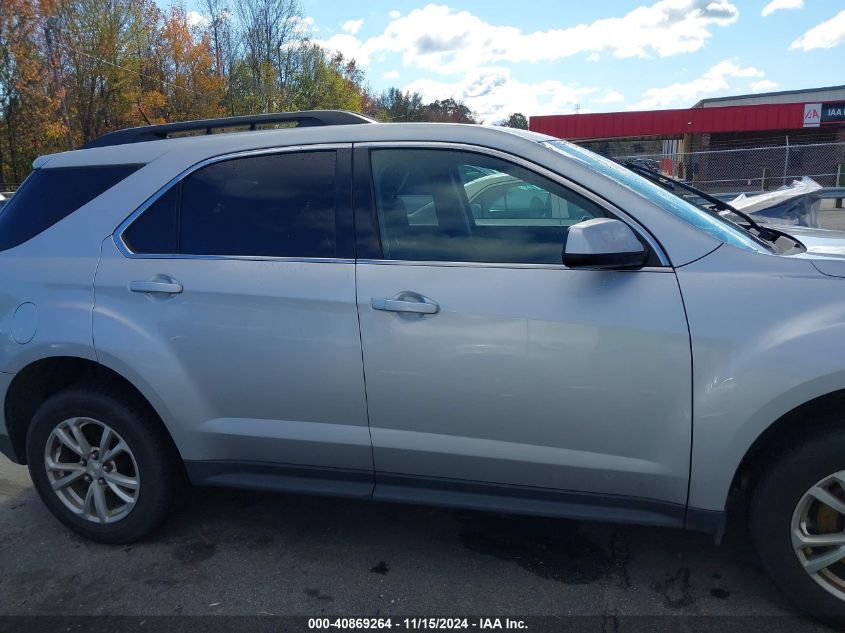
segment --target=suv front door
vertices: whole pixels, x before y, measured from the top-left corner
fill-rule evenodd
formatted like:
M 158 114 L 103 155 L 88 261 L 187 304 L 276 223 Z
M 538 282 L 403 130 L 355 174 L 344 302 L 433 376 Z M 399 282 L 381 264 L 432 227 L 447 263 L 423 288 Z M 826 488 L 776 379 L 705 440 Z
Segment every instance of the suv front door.
M 421 498 L 449 503 L 448 493 L 459 494 L 461 504 L 487 507 L 490 495 L 521 498 L 515 509 L 562 501 L 568 515 L 599 516 L 615 503 L 629 520 L 682 522 L 687 492 L 691 430 L 690 396 L 691 362 L 688 330 L 675 273 L 654 257 L 648 267 L 635 271 L 572 270 L 560 263 L 569 225 L 613 213 L 590 194 L 562 186 L 551 174 L 491 150 L 426 147 L 356 147 L 357 292 L 378 498 Z
M 96 276 L 95 347 L 101 361 L 123 373 L 143 389 L 165 419 L 193 478 L 199 482 L 359 495 L 368 495 L 372 488 L 372 453 L 367 424 L 360 342 L 356 311 L 350 185 L 351 149 L 347 146 L 316 149 L 295 148 L 220 159 L 199 167 L 180 182 L 161 192 L 103 244 L 103 257 Z

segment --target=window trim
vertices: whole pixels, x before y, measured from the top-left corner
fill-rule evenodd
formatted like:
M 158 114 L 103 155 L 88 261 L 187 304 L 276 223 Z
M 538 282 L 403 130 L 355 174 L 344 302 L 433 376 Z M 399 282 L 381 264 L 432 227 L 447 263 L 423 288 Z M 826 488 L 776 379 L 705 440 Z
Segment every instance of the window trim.
M 173 253 L 169 254 L 157 254 L 135 253 L 128 246 L 124 239 L 123 235 L 135 221 L 151 206 L 174 186 L 179 186 L 183 180 L 195 172 L 209 165 L 234 159 L 249 157 L 281 154 L 306 151 L 320 151 L 333 150 L 338 152 L 336 160 L 340 161 L 345 154 L 341 150 L 352 150 L 352 143 L 321 144 L 286 146 L 240 151 L 209 157 L 190 166 L 166 183 L 129 215 L 115 230 L 112 235 L 119 251 L 127 259 L 208 260 L 262 261 L 328 263 L 355 263 L 355 259 L 342 257 L 326 258 L 290 257 L 247 255 L 200 255 Z M 335 210 L 336 227 L 340 209 L 336 205 Z M 344 169 L 343 172 L 348 175 L 348 169 Z
M 355 143 L 355 149 L 366 150 L 368 158 L 372 149 L 449 149 L 491 156 L 517 165 L 558 184 L 591 201 L 618 219 L 629 225 L 651 248 L 660 262 L 660 266 L 648 266 L 633 272 L 671 270 L 671 264 L 663 248 L 652 234 L 634 218 L 612 203 L 572 180 L 545 167 L 516 155 L 488 147 L 456 142 L 424 141 L 375 141 Z M 563 264 L 546 264 L 495 262 L 457 262 L 434 260 L 394 260 L 384 259 L 382 254 L 382 258 L 357 259 L 358 263 L 392 265 L 430 265 L 455 267 L 534 268 L 572 270 Z M 370 204 L 375 212 L 375 194 L 371 162 L 366 166 L 373 198 Z M 377 213 L 374 218 L 375 230 L 379 230 Z M 356 202 L 356 219 L 359 208 Z M 356 232 L 356 240 L 360 237 Z

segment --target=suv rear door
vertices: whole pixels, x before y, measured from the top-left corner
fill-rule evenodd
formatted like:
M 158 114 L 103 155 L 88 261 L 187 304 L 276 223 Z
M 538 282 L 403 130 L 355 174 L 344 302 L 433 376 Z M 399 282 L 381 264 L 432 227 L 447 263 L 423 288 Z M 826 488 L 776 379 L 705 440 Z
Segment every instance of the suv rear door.
M 105 241 L 95 285 L 94 339 L 97 356 L 143 389 L 167 423 L 194 480 L 206 483 L 293 489 L 366 496 L 372 490 L 372 467 L 355 296 L 350 183 L 351 148 L 347 145 L 264 151 L 207 161 L 177 183 L 162 190 Z
M 555 501 L 569 505 L 566 514 L 609 518 L 608 505 L 616 506 L 628 521 L 682 523 L 688 483 L 691 428 L 690 395 L 691 366 L 689 337 L 679 289 L 673 270 L 654 257 L 651 265 L 636 271 L 573 270 L 561 265 L 567 227 L 586 219 L 613 215 L 612 209 L 594 196 L 514 157 L 479 148 L 373 144 L 355 148 L 356 229 L 358 238 L 358 299 L 376 480 L 375 498 L 414 499 L 488 507 L 491 493 L 498 507 L 553 513 Z M 509 182 L 510 189 L 486 201 L 479 180 Z M 532 197 L 507 199 L 514 187 L 523 187 Z

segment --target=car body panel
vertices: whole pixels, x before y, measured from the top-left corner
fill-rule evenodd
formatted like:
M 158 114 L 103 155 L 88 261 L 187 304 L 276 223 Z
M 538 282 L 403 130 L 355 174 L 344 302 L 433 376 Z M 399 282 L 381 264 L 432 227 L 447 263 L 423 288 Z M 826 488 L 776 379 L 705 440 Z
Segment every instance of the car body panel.
M 94 302 L 93 279 L 98 261 L 99 249 L 89 250 L 80 244 L 58 243 L 38 237 L 16 248 L 0 253 L 0 371 L 16 373 L 31 363 L 44 358 L 66 356 L 96 360 L 91 339 L 91 311 Z M 29 331 L 25 337 L 15 334 L 22 329 Z M 21 310 L 26 305 L 30 310 Z
M 124 256 L 110 238 L 103 244 L 103 256 L 96 278 L 97 305 L 94 311 L 94 342 L 101 361 L 123 373 L 131 367 L 164 406 L 160 412 L 185 460 L 234 460 L 372 470 L 372 461 L 364 395 L 363 376 L 355 302 L 355 267 L 352 261 L 319 262 L 228 258 L 136 258 Z M 160 298 L 128 291 L 129 281 L 154 279 L 162 275 L 177 281 L 185 287 L 181 294 Z
M 692 507 L 722 511 L 738 465 L 755 440 L 774 422 L 797 407 L 816 398 L 842 389 L 845 383 L 845 280 L 823 276 L 806 258 L 756 254 L 725 245 L 703 259 L 676 270 L 689 320 L 694 362 L 694 416 L 693 449 L 689 503 Z
M 358 300 L 376 472 L 634 496 L 678 503 L 686 503 L 690 434 L 690 373 L 689 340 L 683 307 L 674 274 L 668 269 L 630 273 L 568 270 L 561 267 L 529 267 L 404 264 L 385 262 L 358 265 Z M 414 291 L 439 303 L 439 313 L 421 318 L 373 310 L 370 299 L 392 296 L 402 291 Z
M 807 250 L 805 252 L 794 254 L 795 258 L 810 260 L 816 269 L 826 275 L 836 277 L 845 277 L 845 231 L 841 231 L 804 227 L 788 227 L 789 234 L 799 240 Z

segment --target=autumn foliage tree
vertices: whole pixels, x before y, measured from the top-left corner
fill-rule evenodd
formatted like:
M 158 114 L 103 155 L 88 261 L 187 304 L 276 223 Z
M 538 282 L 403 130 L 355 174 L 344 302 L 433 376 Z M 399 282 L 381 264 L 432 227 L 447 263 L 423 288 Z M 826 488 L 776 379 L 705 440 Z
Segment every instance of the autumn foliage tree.
M 163 11 L 155 0 L 0 0 L 0 183 L 18 183 L 27 175 L 36 156 L 78 147 L 100 135 L 119 128 L 183 120 L 302 109 L 337 108 L 363 112 L 385 121 L 439 121 L 474 122 L 473 114 L 462 102 L 451 99 L 424 104 L 421 95 L 392 88 L 382 94 L 373 94 L 357 61 L 325 50 L 310 39 L 308 24 L 297 0 L 200 0 L 200 13 L 189 12 L 179 3 Z
M 223 115 L 224 78 L 214 72 L 215 57 L 208 32 L 193 33 L 183 8 L 174 6 L 163 20 L 160 30 L 156 57 L 158 64 L 159 83 L 164 94 L 163 104 L 156 111 L 157 119 L 164 121 L 174 121 L 219 116 Z
M 0 121 L 2 128 L 0 139 L 0 182 L 18 182 L 28 173 L 30 164 L 35 154 L 60 148 L 64 130 L 58 110 L 58 98 L 49 85 L 50 74 L 47 59 L 39 45 L 43 37 L 43 23 L 36 7 L 28 0 L 3 0 L 0 4 Z

